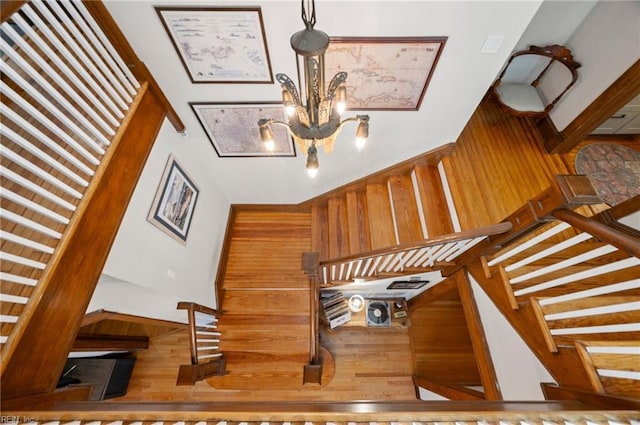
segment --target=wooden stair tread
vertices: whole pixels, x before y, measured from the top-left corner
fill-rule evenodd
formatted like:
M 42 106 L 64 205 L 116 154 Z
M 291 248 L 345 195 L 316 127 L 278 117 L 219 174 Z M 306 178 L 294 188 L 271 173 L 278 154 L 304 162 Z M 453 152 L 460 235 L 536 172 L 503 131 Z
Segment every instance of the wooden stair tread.
M 246 312 L 246 314 L 285 314 L 295 315 L 309 313 L 309 290 L 282 290 L 258 289 L 256 290 L 225 290 L 224 310 L 235 312 Z
M 328 212 L 329 249 L 329 254 L 330 258 L 338 258 L 349 254 L 349 234 L 347 212 L 347 205 L 345 197 L 335 197 L 329 199 L 327 208 Z
M 371 233 L 371 249 L 378 249 L 392 246 L 397 244 L 393 222 L 393 218 L 387 185 L 380 184 L 369 184 L 366 188 L 367 205 L 368 209 L 369 223 L 376 223 L 370 227 Z
M 392 176 L 388 179 L 396 225 L 398 240 L 399 243 L 411 242 L 424 239 L 417 202 L 411 176 Z
M 328 213 L 326 205 L 318 205 L 314 204 L 311 209 L 311 252 L 318 252 L 320 261 L 329 259 L 329 246 L 328 223 Z
M 451 220 L 450 211 L 447 203 L 440 175 L 437 166 L 419 166 L 414 169 L 417 188 L 419 194 L 428 235 L 430 237 L 434 237 L 449 234 L 455 232 Z
M 351 191 L 346 193 L 347 214 L 349 235 L 349 250 L 351 254 L 366 252 L 371 249 L 370 229 L 366 196 L 364 192 Z

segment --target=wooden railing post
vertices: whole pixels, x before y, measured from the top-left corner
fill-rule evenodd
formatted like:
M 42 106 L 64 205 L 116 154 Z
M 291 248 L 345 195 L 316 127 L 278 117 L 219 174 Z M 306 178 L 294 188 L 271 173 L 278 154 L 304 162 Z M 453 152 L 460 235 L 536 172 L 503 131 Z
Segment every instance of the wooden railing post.
M 310 340 L 309 363 L 304 366 L 303 377 L 303 383 L 307 383 L 320 384 L 322 376 L 322 360 L 320 355 L 319 338 L 319 319 L 318 315 L 319 303 L 319 253 L 315 252 L 307 252 L 302 254 L 302 268 L 305 274 L 308 276 L 310 288 Z
M 193 385 L 198 381 L 215 375 L 220 376 L 225 375 L 226 360 L 219 347 L 220 339 L 220 335 L 217 329 L 217 318 L 220 314 L 217 310 L 191 302 L 178 302 L 177 309 L 187 311 L 188 319 L 191 364 L 185 365 L 180 365 L 176 385 Z M 197 320 L 196 313 L 201 313 L 207 317 L 211 317 L 212 324 L 198 324 Z M 211 345 L 212 340 L 216 340 L 217 336 L 217 345 Z

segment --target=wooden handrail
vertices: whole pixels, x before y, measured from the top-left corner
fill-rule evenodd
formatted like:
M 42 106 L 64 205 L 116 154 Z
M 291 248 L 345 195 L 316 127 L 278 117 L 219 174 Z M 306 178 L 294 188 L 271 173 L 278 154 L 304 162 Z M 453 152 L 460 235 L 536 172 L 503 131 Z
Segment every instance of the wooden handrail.
M 203 313 L 208 315 L 217 316 L 221 314 L 218 310 L 211 308 L 192 302 L 178 302 L 177 309 L 182 310 L 186 310 Z
M 215 421 L 219 420 L 234 421 L 304 421 L 360 422 L 421 421 L 426 422 L 483 421 L 496 422 L 501 420 L 519 423 L 524 420 L 537 421 L 590 421 L 607 424 L 607 420 L 626 422 L 639 416 L 636 409 L 595 411 L 590 405 L 571 400 L 555 401 L 526 402 L 512 401 L 432 401 L 380 402 L 230 402 L 151 402 L 143 403 L 59 402 L 48 409 L 36 410 L 7 410 L 2 414 L 37 418 L 41 420 L 88 420 L 197 421 Z
M 326 266 L 358 259 L 364 259 L 406 251 L 434 246 L 485 236 L 501 234 L 507 232 L 512 229 L 512 224 L 508 222 L 503 222 L 497 224 L 476 229 L 468 230 L 423 240 L 409 242 L 389 247 L 368 251 L 364 253 L 349 255 L 325 261 L 320 261 L 320 266 Z
M 636 238 L 591 218 L 586 217 L 571 210 L 563 209 L 559 209 L 551 213 L 554 217 L 563 221 L 580 230 L 590 234 L 600 241 L 608 243 L 632 255 L 640 258 L 640 241 Z
M 0 3 L 0 13 L 1 21 L 4 22 L 24 4 L 27 3 L 27 0 L 5 0 Z
M 526 235 L 545 224 L 552 216 L 553 210 L 574 208 L 584 205 L 603 203 L 586 175 L 556 175 L 552 181 L 551 186 L 507 217 L 503 222 L 512 222 L 512 229 L 492 240 L 493 244 L 498 247 L 507 245 Z

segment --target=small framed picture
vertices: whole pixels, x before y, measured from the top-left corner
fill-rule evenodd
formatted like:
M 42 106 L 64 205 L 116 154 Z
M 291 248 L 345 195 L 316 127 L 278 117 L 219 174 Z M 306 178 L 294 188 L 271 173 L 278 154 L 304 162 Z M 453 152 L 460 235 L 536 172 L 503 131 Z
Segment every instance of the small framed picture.
M 150 211 L 147 219 L 161 230 L 182 243 L 186 243 L 189 230 L 191 224 L 199 190 L 193 181 L 178 163 L 173 155 L 170 155 L 166 165 Z
M 273 79 L 260 8 L 254 8 L 156 7 L 155 9 L 190 78 L 192 83 L 272 83 Z
M 388 285 L 386 289 L 411 290 L 418 289 L 429 283 L 429 280 L 410 280 L 408 281 L 394 281 L 389 285 Z
M 275 145 L 273 151 L 268 151 L 261 140 L 258 123 L 261 118 L 282 121 L 286 120 L 283 106 L 281 102 L 259 102 L 254 103 L 189 103 L 219 157 L 279 157 L 296 156 L 293 140 L 284 127 L 276 125 L 272 126 Z

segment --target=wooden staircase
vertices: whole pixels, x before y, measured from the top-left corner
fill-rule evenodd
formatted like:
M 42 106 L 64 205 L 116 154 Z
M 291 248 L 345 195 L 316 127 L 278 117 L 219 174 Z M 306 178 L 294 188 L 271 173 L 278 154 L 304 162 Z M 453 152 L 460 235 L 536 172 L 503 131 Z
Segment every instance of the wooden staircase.
M 623 225 L 616 220 L 640 209 L 640 199 L 636 197 L 601 214 L 590 217 L 591 211 L 584 206 L 579 210 L 583 215 L 566 210 L 540 215 L 548 220 L 556 216 L 563 219 L 552 221 L 495 254 L 484 257 L 482 262 L 470 266 L 471 273 L 560 385 L 578 393 L 587 392 L 626 399 L 640 399 L 640 294 L 640 247 L 638 231 Z M 559 395 L 553 388 L 547 398 Z
M 220 345 L 226 359 L 226 375 L 208 378 L 208 384 L 217 389 L 249 390 L 262 388 L 285 389 L 301 387 L 304 366 L 309 360 L 310 337 L 309 328 L 309 304 L 310 294 L 308 281 L 300 266 L 302 253 L 309 250 L 310 238 L 310 214 L 301 209 L 282 207 L 275 208 L 261 207 L 234 207 L 230 220 L 229 234 L 230 238 L 228 257 L 222 278 L 224 296 L 220 300 L 222 313 L 219 318 L 218 328 L 222 335 Z
M 450 210 L 445 193 L 447 189 L 443 184 L 439 167 L 440 160 L 451 153 L 453 145 L 446 145 L 441 148 L 400 164 L 392 169 L 384 170 L 307 202 L 311 207 L 312 232 L 311 239 L 311 250 L 319 253 L 321 262 L 360 254 L 446 235 L 455 232 Z M 324 276 L 324 283 L 342 283 L 339 278 Z M 369 278 L 379 278 L 391 276 L 376 270 Z M 426 267 L 409 270 L 415 273 L 433 268 Z

